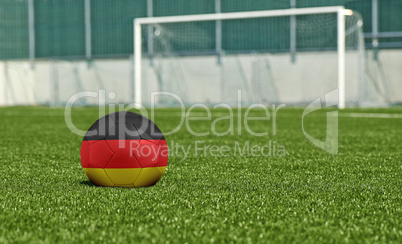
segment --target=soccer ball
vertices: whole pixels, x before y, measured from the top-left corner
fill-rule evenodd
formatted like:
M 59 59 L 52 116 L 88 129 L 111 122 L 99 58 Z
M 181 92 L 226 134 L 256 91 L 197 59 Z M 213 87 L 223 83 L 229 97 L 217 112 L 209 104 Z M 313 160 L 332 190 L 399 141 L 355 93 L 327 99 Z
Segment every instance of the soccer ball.
M 167 166 L 168 158 L 168 151 L 166 141 L 163 135 L 157 126 L 149 119 L 137 113 L 123 111 L 110 114 L 101 118 L 92 125 L 84 137 L 81 147 L 81 163 L 86 175 L 95 185 L 102 186 L 135 187 L 144 187 L 156 184 L 163 174 Z

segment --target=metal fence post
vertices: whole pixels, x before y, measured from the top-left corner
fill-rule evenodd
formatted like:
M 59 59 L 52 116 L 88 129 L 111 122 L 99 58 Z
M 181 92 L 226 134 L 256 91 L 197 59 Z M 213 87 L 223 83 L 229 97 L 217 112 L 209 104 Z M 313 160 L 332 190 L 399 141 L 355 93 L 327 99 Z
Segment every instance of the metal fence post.
M 91 15 L 90 4 L 91 4 L 90 0 L 85 0 L 85 51 L 86 59 L 89 60 L 90 60 L 92 56 L 91 37 Z
M 28 18 L 29 24 L 28 22 L 29 28 L 29 57 L 30 63 L 32 70 L 35 66 L 35 32 L 34 13 L 34 0 L 29 0 L 28 3 Z
M 153 27 L 152 25 L 148 25 L 147 27 L 148 35 L 148 55 L 151 67 L 153 64 Z M 147 0 L 147 17 L 153 17 L 153 0 Z
M 217 20 L 215 25 L 216 35 L 216 52 L 218 56 L 218 64 L 221 64 L 222 60 L 221 61 L 222 49 L 222 22 L 221 20 Z M 221 1 L 219 0 L 215 0 L 215 12 L 217 13 L 221 13 Z
M 372 42 L 374 55 L 374 59 L 377 60 L 378 56 L 378 44 L 379 46 L 378 39 L 378 1 L 376 0 L 372 0 L 372 33 L 373 37 Z
M 292 15 L 294 16 L 290 16 L 290 45 L 291 59 L 292 63 L 295 63 L 296 61 L 296 16 Z M 296 8 L 296 0 L 290 0 L 290 8 Z
M 225 68 L 221 65 L 222 63 L 222 24 L 221 20 L 217 20 L 215 23 L 215 35 L 216 41 L 215 39 L 216 44 L 217 62 L 219 66 L 220 64 L 220 92 L 221 100 L 224 101 L 225 99 L 225 82 L 223 70 Z M 221 1 L 219 0 L 215 0 L 215 12 L 217 13 L 221 13 Z

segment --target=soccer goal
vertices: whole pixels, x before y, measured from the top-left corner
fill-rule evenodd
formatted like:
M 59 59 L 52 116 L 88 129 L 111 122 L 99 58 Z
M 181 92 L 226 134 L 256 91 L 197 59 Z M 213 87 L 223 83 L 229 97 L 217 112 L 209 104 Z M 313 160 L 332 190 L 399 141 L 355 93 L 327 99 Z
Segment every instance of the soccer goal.
M 240 102 L 244 105 L 255 103 L 272 104 L 284 103 L 299 106 L 307 104 L 331 91 L 338 89 L 338 101 L 329 101 L 338 104 L 339 109 L 348 106 L 359 106 L 366 102 L 381 102 L 381 97 L 377 96 L 365 74 L 364 53 L 364 41 L 362 31 L 362 21 L 358 14 L 341 6 L 324 7 L 242 12 L 160 17 L 136 18 L 134 22 L 134 59 L 133 100 L 138 104 L 149 105 L 152 101 L 161 105 L 174 106 L 178 97 L 185 104 L 203 103 L 208 104 L 216 104 L 220 103 L 233 104 Z M 157 96 L 151 92 L 162 92 L 174 94 L 176 98 L 167 95 Z

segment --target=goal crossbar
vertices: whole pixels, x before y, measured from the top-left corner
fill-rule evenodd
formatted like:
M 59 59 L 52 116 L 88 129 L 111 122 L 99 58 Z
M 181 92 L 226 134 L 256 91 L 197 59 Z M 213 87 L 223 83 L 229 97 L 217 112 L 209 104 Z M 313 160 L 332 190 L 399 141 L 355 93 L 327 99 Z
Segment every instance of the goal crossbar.
M 222 20 L 264 18 L 273 17 L 318 14 L 328 14 L 332 13 L 337 14 L 337 43 L 338 65 L 338 108 L 343 109 L 345 106 L 345 15 L 351 15 L 353 10 L 346 9 L 342 6 L 333 6 L 329 7 L 323 7 L 301 8 L 275 10 L 253 11 L 240 12 L 222 13 L 191 15 L 153 17 L 139 18 L 134 18 L 134 86 L 133 99 L 137 107 L 140 106 L 142 101 L 142 74 L 141 70 L 142 48 L 141 25 L 154 24 L 192 22 L 211 21 Z

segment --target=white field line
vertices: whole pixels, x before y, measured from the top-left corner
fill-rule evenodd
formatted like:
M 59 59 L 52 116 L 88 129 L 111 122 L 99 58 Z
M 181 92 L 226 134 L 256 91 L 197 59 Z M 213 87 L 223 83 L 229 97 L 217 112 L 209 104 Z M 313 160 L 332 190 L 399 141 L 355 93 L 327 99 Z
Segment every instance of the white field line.
M 345 117 L 366 118 L 402 118 L 402 114 L 398 114 L 376 113 L 339 113 L 338 117 Z M 164 112 L 160 111 L 154 114 L 157 116 L 174 117 L 178 117 L 182 116 L 182 113 L 178 112 Z M 211 111 L 211 116 L 214 117 L 227 116 L 230 114 L 227 112 L 215 112 Z M 204 117 L 208 114 L 205 112 L 192 112 L 191 111 L 190 116 L 195 117 Z M 295 116 L 292 114 L 282 113 L 279 110 L 276 116 L 279 117 L 290 117 Z M 255 112 L 251 111 L 249 115 L 253 115 L 257 114 L 263 116 L 263 112 L 257 111 L 259 112 Z M 232 114 L 237 117 L 237 115 L 236 111 Z M 271 110 L 270 112 L 270 116 L 272 116 Z M 183 114 L 186 115 L 186 113 Z
M 402 114 L 397 114 L 375 113 L 339 113 L 338 117 L 344 117 L 365 118 L 402 118 Z M 160 111 L 155 113 L 156 116 L 171 117 L 178 117 L 182 116 L 182 113 L 178 112 L 166 112 Z M 211 116 L 214 117 L 228 116 L 230 114 L 227 112 L 215 112 L 211 111 Z M 192 117 L 203 117 L 207 116 L 207 112 L 191 112 L 190 115 Z M 292 117 L 295 115 L 286 113 L 281 113 L 281 111 L 279 111 L 276 116 L 279 117 Z M 264 116 L 264 113 L 260 111 L 256 112 L 252 111 L 248 114 L 253 115 L 259 115 Z M 234 111 L 233 115 L 236 117 L 238 113 Z M 184 116 L 188 117 L 187 116 L 185 111 Z M 271 110 L 270 112 L 270 116 L 272 116 Z
M 402 114 L 395 114 L 377 113 L 339 113 L 339 116 L 342 117 L 346 117 L 363 118 L 402 118 Z
M 0 117 L 3 116 L 64 116 L 64 111 L 60 112 L 54 112 L 36 111 L 32 112 L 26 111 L 8 111 L 6 112 L 0 112 Z

